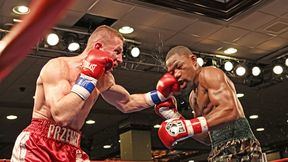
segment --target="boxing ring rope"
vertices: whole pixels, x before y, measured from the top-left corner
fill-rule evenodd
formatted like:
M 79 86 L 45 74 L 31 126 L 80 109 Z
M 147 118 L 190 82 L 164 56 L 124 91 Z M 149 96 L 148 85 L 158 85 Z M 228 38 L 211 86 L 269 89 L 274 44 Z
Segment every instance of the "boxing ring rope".
M 27 55 L 31 49 L 43 36 L 48 30 L 50 28 L 55 25 L 55 24 L 64 13 L 65 10 L 71 5 L 74 0 L 33 0 L 30 6 L 31 13 L 23 17 L 23 21 L 13 27 L 11 31 L 0 41 L 0 81 L 6 77 Z

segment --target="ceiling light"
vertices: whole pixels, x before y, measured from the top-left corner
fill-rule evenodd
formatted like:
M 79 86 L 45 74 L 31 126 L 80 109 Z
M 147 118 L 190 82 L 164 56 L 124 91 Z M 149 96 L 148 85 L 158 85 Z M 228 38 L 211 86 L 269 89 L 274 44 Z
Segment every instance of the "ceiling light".
M 262 128 L 257 128 L 256 131 L 261 132 L 259 131 L 264 131 L 266 129 Z
M 194 160 L 190 160 L 187 162 L 194 162 Z
M 288 58 L 286 58 L 285 63 L 286 66 L 288 66 Z
M 12 10 L 15 14 L 24 15 L 22 14 L 27 14 L 31 11 L 30 10 L 27 6 L 21 5 L 22 6 L 17 6 L 12 9 Z
M 157 124 L 153 126 L 155 129 L 156 127 L 156 129 L 161 127 L 161 125 Z
M 259 76 L 261 72 L 261 70 L 258 66 L 254 66 L 252 69 L 252 75 L 255 76 Z
M 203 58 L 199 57 L 197 59 L 197 63 L 201 66 L 203 66 L 204 62 Z
M 131 56 L 135 58 L 139 56 L 140 54 L 140 49 L 139 48 L 135 46 L 135 47 L 132 48 L 130 54 L 131 52 Z
M 68 49 L 69 51 L 73 52 L 78 50 L 79 48 L 80 50 L 80 44 L 77 42 L 71 42 L 70 44 L 69 42 Z
M 233 65 L 232 62 L 228 61 L 226 63 L 225 61 L 224 68 L 226 71 L 231 71 L 233 69 Z
M 283 67 L 279 65 L 276 65 L 275 67 L 274 65 L 273 72 L 278 75 L 282 74 L 283 70 Z
M 17 119 L 17 116 L 15 115 L 9 115 L 5 117 L 9 120 L 13 120 Z
M 239 98 L 243 97 L 245 95 L 242 93 L 238 93 L 235 95 Z
M 111 148 L 111 145 L 104 145 L 103 148 L 107 149 Z
M 95 124 L 95 121 L 93 120 L 88 120 L 87 119 L 86 124 Z
M 13 22 L 14 22 L 18 23 L 24 21 L 20 19 L 15 19 L 14 17 Z
M 245 75 L 246 71 L 246 68 L 242 66 L 238 66 L 236 69 L 236 73 L 238 76 L 242 76 Z
M 78 50 L 79 48 L 80 50 L 80 45 L 78 35 L 73 33 L 65 33 L 64 38 L 66 39 L 64 40 L 66 45 L 68 45 L 68 47 L 67 47 L 70 52 L 73 52 Z
M 248 117 L 251 119 L 257 119 L 258 117 L 258 115 L 252 115 Z
M 122 27 L 118 30 L 118 31 L 123 34 L 129 34 L 133 32 L 134 30 L 132 27 L 128 26 L 124 26 Z
M 59 39 L 58 35 L 54 33 L 50 33 L 47 37 L 46 42 L 49 44 L 47 45 L 53 46 L 57 45 L 59 43 Z
M 229 48 L 223 51 L 225 52 L 223 53 L 228 54 L 233 54 L 237 52 L 237 49 L 235 48 Z

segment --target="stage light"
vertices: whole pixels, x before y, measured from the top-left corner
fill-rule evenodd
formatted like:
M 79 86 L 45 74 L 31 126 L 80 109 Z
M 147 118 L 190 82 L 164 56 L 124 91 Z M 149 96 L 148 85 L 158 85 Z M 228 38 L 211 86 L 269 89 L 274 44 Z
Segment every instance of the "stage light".
M 260 132 L 266 130 L 263 128 L 257 128 L 256 131 Z
M 255 76 L 259 76 L 261 72 L 261 70 L 258 66 L 254 66 L 252 69 L 252 75 Z
M 258 117 L 258 115 L 250 115 L 249 118 L 252 119 L 257 119 Z
M 237 52 L 237 49 L 235 48 L 229 48 L 225 50 L 224 53 L 227 54 L 233 54 Z
M 46 39 L 46 43 L 47 41 L 48 45 L 53 46 L 57 45 L 59 42 L 59 36 L 58 35 L 54 33 L 50 33 L 50 35 L 49 33 Z
M 235 95 L 239 98 L 244 97 L 244 94 L 242 93 L 238 93 Z
M 275 65 L 273 68 L 273 70 L 274 74 L 275 74 L 279 75 L 283 73 L 283 67 L 279 65 Z
M 156 129 L 160 128 L 162 126 L 158 124 L 155 124 L 153 127 Z
M 93 120 L 88 120 L 87 119 L 86 124 L 95 124 L 95 121 Z
M 197 63 L 201 66 L 205 65 L 204 64 L 204 62 L 203 58 L 199 57 L 197 59 Z
M 226 71 L 231 71 L 233 68 L 234 67 L 232 62 L 228 61 L 226 63 L 225 61 L 224 68 Z
M 68 46 L 68 50 L 72 52 L 76 51 L 80 48 L 80 44 L 77 42 L 71 42 Z
M 108 149 L 111 148 L 111 145 L 104 145 L 103 147 L 104 149 Z
M 132 47 L 130 52 L 131 56 L 135 58 L 139 57 L 140 53 L 140 49 L 138 47 L 134 46 L 135 47 Z
M 11 10 L 16 14 L 21 15 L 28 14 L 30 11 L 29 7 L 22 5 L 20 6 L 16 6 Z
M 286 58 L 285 61 L 285 65 L 288 66 L 288 58 Z
M 17 116 L 15 115 L 9 115 L 5 117 L 9 120 L 13 120 L 17 119 Z
M 128 26 L 124 26 L 122 27 L 118 30 L 118 31 L 123 34 L 129 34 L 133 32 L 134 30 L 132 27 Z
M 246 68 L 244 66 L 240 65 L 236 68 L 236 74 L 239 76 L 244 76 L 246 72 Z
M 69 45 L 68 46 L 67 49 L 71 52 L 78 51 L 76 50 L 80 49 L 79 38 L 78 40 L 78 35 L 70 33 L 69 33 L 64 36 L 65 40 L 65 44 Z

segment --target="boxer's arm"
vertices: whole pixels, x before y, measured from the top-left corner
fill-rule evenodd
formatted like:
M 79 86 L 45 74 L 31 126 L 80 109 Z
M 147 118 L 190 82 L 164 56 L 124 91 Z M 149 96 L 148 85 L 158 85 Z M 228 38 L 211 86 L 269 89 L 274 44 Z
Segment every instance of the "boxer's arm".
M 204 132 L 200 134 L 194 134 L 196 135 L 192 136 L 193 139 L 201 143 L 206 145 L 210 145 L 211 143 L 210 138 L 208 132 Z M 196 111 L 200 109 L 196 106 L 198 105 L 194 105 L 193 109 L 194 111 L 194 118 L 202 116 L 200 115 L 202 114 L 198 111 Z M 190 106 L 192 107 L 191 103 Z
M 46 105 L 50 108 L 51 114 L 56 123 L 60 124 L 63 126 L 67 125 L 79 111 L 83 106 L 85 101 L 80 98 L 77 94 L 71 92 L 71 86 L 68 80 L 68 72 L 66 63 L 65 63 L 59 59 L 53 59 L 46 64 L 41 71 L 40 76 L 43 85 Z M 57 70 L 54 68 L 57 67 Z
M 237 97 L 235 92 L 233 89 L 234 85 L 233 84 L 225 74 L 224 72 L 219 69 L 215 68 L 207 68 L 209 69 L 205 69 L 199 78 L 199 81 L 208 92 L 208 96 L 211 103 L 214 107 L 209 113 L 203 115 L 205 116 L 210 127 L 216 126 L 223 123 L 231 121 L 235 119 L 237 115 Z
M 121 112 L 126 113 L 138 111 L 142 110 L 151 106 L 147 103 L 145 96 L 145 94 L 131 94 L 123 87 L 119 85 L 115 84 L 114 84 L 107 90 L 101 93 L 102 96 L 106 101 L 114 106 L 120 110 Z
M 179 85 L 176 79 L 171 74 L 167 73 L 166 72 L 159 80 L 156 87 L 156 90 L 143 94 L 129 94 L 129 93 L 126 89 L 121 86 L 114 83 L 109 89 L 101 93 L 103 98 L 109 103 L 116 107 L 121 111 L 125 113 L 139 111 L 146 108 L 153 106 L 158 103 L 165 100 L 171 96 L 173 92 L 176 92 L 180 90 Z

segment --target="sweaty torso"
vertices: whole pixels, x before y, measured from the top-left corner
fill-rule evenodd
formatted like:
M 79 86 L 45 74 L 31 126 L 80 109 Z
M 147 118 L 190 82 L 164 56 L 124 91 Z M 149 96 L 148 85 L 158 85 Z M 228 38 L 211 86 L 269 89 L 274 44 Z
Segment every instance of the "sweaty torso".
M 114 79 L 111 73 L 107 73 L 102 76 L 97 82 L 97 86 L 90 95 L 88 99 L 85 102 L 82 108 L 76 113 L 73 113 L 77 115 L 69 116 L 70 120 L 71 119 L 68 125 L 67 126 L 71 128 L 76 130 L 80 130 L 84 123 L 86 118 L 97 99 L 100 93 L 104 91 L 109 88 L 112 84 L 114 80 Z M 54 121 L 51 111 L 52 107 L 46 102 L 47 100 L 45 97 L 45 90 L 43 84 L 44 84 L 41 78 L 40 76 L 37 80 L 36 85 L 36 90 L 34 98 L 34 105 L 32 118 L 42 118 Z M 70 93 L 72 86 L 74 85 L 80 74 L 80 70 L 81 60 L 77 59 L 67 59 L 67 58 L 63 60 L 67 63 L 67 69 L 64 69 L 68 72 L 67 73 L 65 80 L 69 80 L 69 85 L 61 88 L 61 91 L 66 94 Z M 70 111 L 75 111 L 72 106 Z M 54 68 L 57 69 L 57 67 Z M 69 104 L 66 105 L 69 106 Z M 41 74 L 44 75 L 46 74 Z
M 210 102 L 209 99 L 208 95 L 207 90 L 202 87 L 203 86 L 198 85 L 198 87 L 191 91 L 189 99 L 191 107 L 194 109 L 194 113 L 198 115 L 196 116 L 203 116 L 203 115 L 208 113 L 212 110 L 213 106 Z
M 216 115 L 219 115 L 219 112 L 224 110 L 218 110 L 216 105 L 215 105 L 211 102 L 208 93 L 208 89 L 202 84 L 206 84 L 202 82 L 198 82 L 200 83 L 195 87 L 192 90 L 189 97 L 189 102 L 191 107 L 194 111 L 194 113 L 196 117 L 200 116 L 209 117 L 210 118 Z M 233 108 L 233 113 L 235 113 L 235 119 L 238 118 L 244 117 L 244 113 L 242 107 L 242 106 L 238 99 L 236 99 L 234 104 L 232 105 L 236 105 Z M 236 91 L 234 85 L 230 79 L 228 78 L 226 78 L 227 84 L 229 89 L 231 89 L 236 96 Z M 220 120 L 224 119 L 222 120 L 224 121 L 213 121 L 216 123 L 220 123 L 225 122 L 225 118 L 219 119 Z M 212 95 L 216 95 L 218 94 L 214 94 Z M 230 99 L 233 100 L 233 98 Z

